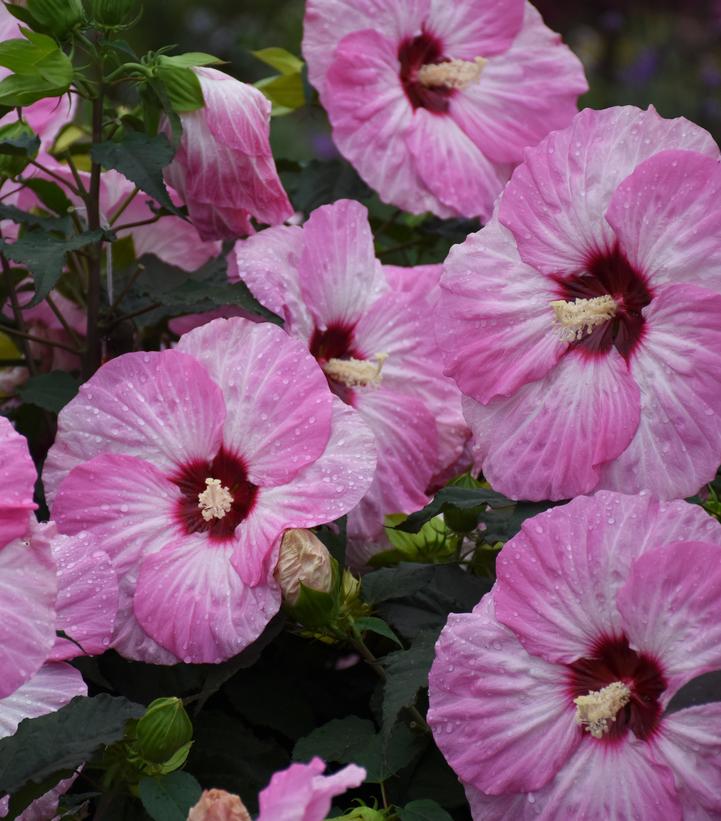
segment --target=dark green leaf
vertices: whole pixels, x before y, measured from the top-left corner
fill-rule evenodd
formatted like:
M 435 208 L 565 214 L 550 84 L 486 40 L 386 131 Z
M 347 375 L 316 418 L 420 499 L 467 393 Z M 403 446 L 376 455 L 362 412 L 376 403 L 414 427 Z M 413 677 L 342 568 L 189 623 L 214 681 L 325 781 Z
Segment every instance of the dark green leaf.
M 53 773 L 39 783 L 30 782 L 13 794 L 10 799 L 7 814 L 3 816 L 3 821 L 12 821 L 16 818 L 34 801 L 38 799 L 57 786 L 60 781 L 69 778 L 73 775 L 73 770 L 68 770 Z
M 178 214 L 179 212 L 171 200 L 163 179 L 163 169 L 172 161 L 174 150 L 164 134 L 153 136 L 137 132 L 127 132 L 120 142 L 106 142 L 93 145 L 90 151 L 93 159 L 107 169 L 113 169 L 118 171 L 169 211 Z
M 347 517 L 345 516 L 328 525 L 322 525 L 315 528 L 316 534 L 318 537 L 328 549 L 331 554 L 341 567 L 345 567 L 345 559 L 347 543 Z
M 191 112 L 202 108 L 205 103 L 200 81 L 195 73 L 189 68 L 171 65 L 167 66 L 161 66 L 158 70 L 158 77 L 163 83 L 174 111 L 178 113 Z
M 399 821 L 453 821 L 452 816 L 447 813 L 441 806 L 434 801 L 426 799 L 412 801 L 399 811 Z
M 365 600 L 371 604 L 377 604 L 386 600 L 400 598 L 418 592 L 431 582 L 435 572 L 432 566 L 421 565 L 410 563 L 401 563 L 397 567 L 380 569 L 366 574 L 362 579 L 362 590 Z
M 60 215 L 65 215 L 74 207 L 61 187 L 55 183 L 49 181 L 38 177 L 34 177 L 23 181 L 24 186 L 33 191 L 44 206 Z
M 26 266 L 32 275 L 35 285 L 35 295 L 29 306 L 37 305 L 50 293 L 63 271 L 66 253 L 80 249 L 107 236 L 103 230 L 82 233 L 69 239 L 61 239 L 40 231 L 28 231 L 14 243 L 0 242 L 0 248 L 7 257 Z
M 421 510 L 410 515 L 407 519 L 397 526 L 397 529 L 406 532 L 415 533 L 419 532 L 423 524 L 449 508 L 457 508 L 461 510 L 480 509 L 488 505 L 493 507 L 506 506 L 511 507 L 514 503 L 506 497 L 494 491 L 483 488 L 472 488 L 448 486 L 442 489 L 437 493 L 432 501 Z
M 201 786 L 193 776 L 187 772 L 178 771 L 159 778 L 143 778 L 139 784 L 139 795 L 145 809 L 155 821 L 186 821 L 189 811 L 199 800 L 202 790 Z
M 553 502 L 530 502 L 520 501 L 510 506 L 488 511 L 482 513 L 481 519 L 486 526 L 484 533 L 485 539 L 490 543 L 507 541 L 518 533 L 525 520 L 558 504 Z
M 0 792 L 15 793 L 31 781 L 40 782 L 59 771 L 73 770 L 93 755 L 95 751 L 122 738 L 126 722 L 130 719 L 137 718 L 144 712 L 143 707 L 122 698 L 102 694 L 91 698 L 78 696 L 58 711 L 32 719 L 23 719 L 14 735 L 0 740 Z
M 367 769 L 367 782 L 376 783 L 385 780 L 410 763 L 422 750 L 427 742 L 425 736 L 411 731 L 402 723 L 397 724 L 387 739 L 377 732 L 371 721 L 353 715 L 342 719 L 335 719 L 318 728 L 297 743 L 292 756 L 297 761 L 309 761 L 315 754 L 326 760 L 344 764 L 355 763 Z
M 400 647 L 404 647 L 401 642 L 388 624 L 381 619 L 369 616 L 359 618 L 355 620 L 355 624 L 360 631 L 369 631 L 385 637 L 389 639 Z
M 721 670 L 715 670 L 703 674 L 686 683 L 672 697 L 664 713 L 669 714 L 686 708 L 721 701 Z
M 0 154 L 30 158 L 34 158 L 37 154 L 40 147 L 40 141 L 38 137 L 28 125 L 20 121 L 0 127 Z
M 23 401 L 37 406 L 54 413 L 59 413 L 62 408 L 73 399 L 77 393 L 79 386 L 79 381 L 65 371 L 54 371 L 30 378 L 22 387 L 18 389 L 18 393 Z
M 394 724 L 401 710 L 414 705 L 419 691 L 428 686 L 428 675 L 434 656 L 434 646 L 438 635 L 436 631 L 419 633 L 409 649 L 388 654 L 380 660 L 386 671 L 386 677 L 382 710 L 384 731 L 389 731 Z
M 307 213 L 324 204 L 331 203 L 343 198 L 354 199 L 367 199 L 372 195 L 372 191 L 361 179 L 349 163 L 339 159 L 328 161 L 313 160 L 303 166 L 287 161 L 279 161 L 278 166 L 283 183 L 295 208 Z
M 225 687 L 223 692 L 240 715 L 255 727 L 273 729 L 288 738 L 296 739 L 310 732 L 314 726 L 314 717 L 313 712 L 299 688 L 297 678 L 287 675 L 282 677 L 275 671 L 254 671 L 249 675 L 239 675 Z
M 69 216 L 57 217 L 45 217 L 35 214 L 23 211 L 13 206 L 5 205 L 0 204 L 0 218 L 9 220 L 16 223 L 36 228 L 40 228 L 46 231 L 53 231 L 61 233 L 64 235 L 70 230 L 72 223 Z

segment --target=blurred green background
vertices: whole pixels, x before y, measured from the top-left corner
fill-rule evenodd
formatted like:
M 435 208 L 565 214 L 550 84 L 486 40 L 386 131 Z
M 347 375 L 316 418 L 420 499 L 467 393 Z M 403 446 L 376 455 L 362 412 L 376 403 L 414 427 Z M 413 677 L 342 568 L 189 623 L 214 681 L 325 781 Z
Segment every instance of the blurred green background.
M 721 0 L 540 0 L 536 3 L 549 26 L 560 32 L 584 63 L 592 90 L 581 103 L 598 108 L 627 102 L 643 106 L 653 103 L 664 116 L 683 115 L 707 127 L 718 140 L 721 135 Z M 304 2 L 296 0 L 145 0 L 145 17 L 133 34 L 136 48 L 147 50 L 172 42 L 184 50 L 207 50 L 230 62 L 227 70 L 249 83 L 274 73 L 250 54 L 250 50 L 278 45 L 300 55 Z M 276 157 L 299 160 L 332 157 L 334 152 L 323 111 L 316 105 L 274 120 L 273 140 Z

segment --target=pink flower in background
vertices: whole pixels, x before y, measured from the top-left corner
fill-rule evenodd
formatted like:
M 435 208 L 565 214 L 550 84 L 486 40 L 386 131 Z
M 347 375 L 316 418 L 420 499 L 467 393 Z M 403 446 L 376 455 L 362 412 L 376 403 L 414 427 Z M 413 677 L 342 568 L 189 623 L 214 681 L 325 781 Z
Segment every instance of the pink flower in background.
M 22 719 L 38 717 L 57 710 L 77 696 L 87 695 L 87 689 L 79 672 L 69 665 L 49 663 L 43 666 L 35 675 L 12 694 L 0 699 L 0 739 L 14 734 Z M 62 781 L 53 789 L 35 801 L 18 817 L 18 821 L 45 821 L 55 817 L 59 797 L 68 789 L 74 779 L 70 778 Z M 0 818 L 6 817 L 8 811 L 9 797 L 0 798 Z
M 437 333 L 446 361 L 446 370 L 466 396 L 463 409 L 475 436 L 476 463 L 496 489 L 516 499 L 563 499 L 600 488 L 631 492 L 647 489 L 663 498 L 690 496 L 714 476 L 721 459 L 721 376 L 715 354 L 721 347 L 721 167 L 718 148 L 706 131 L 682 119 L 664 120 L 655 112 L 628 107 L 582 112 L 567 130 L 554 133 L 527 154 L 506 188 L 491 223 L 452 250 L 445 264 Z
M 109 362 L 81 387 L 80 394 L 60 413 L 58 436 L 45 464 L 45 486 L 61 531 L 71 535 L 87 530 L 110 556 L 120 581 L 121 599 L 113 646 L 127 656 L 157 663 L 220 661 L 239 652 L 256 638 L 280 607 L 280 591 L 272 576 L 281 537 L 286 528 L 309 527 L 338 518 L 356 504 L 368 488 L 376 465 L 373 435 L 353 411 L 334 398 L 320 369 L 302 345 L 275 326 L 220 318 L 182 337 L 177 349 L 151 353 L 131 353 Z
M 41 141 L 41 153 L 47 152 L 50 148 L 62 127 L 73 120 L 77 106 L 76 99 L 69 94 L 64 97 L 58 97 L 46 98 L 22 109 L 23 118 L 39 137 Z M 15 39 L 24 39 L 20 29 L 20 22 L 7 9 L 4 4 L 0 4 L 0 41 Z M 5 125 L 17 121 L 17 113 L 13 111 L 0 118 L 0 125 Z M 9 69 L 0 66 L 0 79 L 4 79 L 12 73 Z
M 458 460 L 468 433 L 460 411 L 460 396 L 451 381 L 444 378 L 431 331 L 432 295 L 427 297 L 425 287 L 412 287 L 392 269 L 385 270 L 376 259 L 366 209 L 357 202 L 342 200 L 314 211 L 303 227 L 274 227 L 236 244 L 230 267 L 231 278 L 241 278 L 264 305 L 284 318 L 286 331 L 302 340 L 322 368 L 334 393 L 356 410 L 372 430 L 378 447 L 378 467 L 372 484 L 359 506 L 349 514 L 349 535 L 360 543 L 381 536 L 384 516 L 389 513 L 411 513 L 428 501 L 427 490 L 436 475 Z M 429 266 L 418 271 L 411 269 L 407 275 L 428 284 L 439 274 Z
M 331 776 L 323 775 L 326 764 L 316 756 L 308 764 L 294 763 L 287 769 L 274 774 L 269 784 L 259 794 L 260 812 L 256 821 L 323 821 L 330 811 L 332 799 L 362 784 L 366 776 L 366 770 L 351 763 Z M 221 790 L 206 790 L 197 804 L 189 812 L 188 821 L 250 821 L 250 816 L 239 797 Z
M 204 241 L 234 239 L 253 233 L 251 218 L 266 224 L 280 224 L 294 213 L 278 177 L 269 142 L 270 103 L 260 91 L 212 68 L 196 68 L 205 99 L 205 108 L 181 115 L 183 130 L 182 141 L 172 162 L 165 170 L 166 180 L 178 193 L 188 208 L 190 219 Z
M 33 496 L 36 474 L 24 437 L 17 433 L 6 418 L 0 417 L 0 574 L 0 698 L 9 695 L 26 682 L 47 660 L 56 661 L 100 653 L 107 648 L 114 624 L 118 595 L 116 579 L 107 555 L 97 549 L 93 539 L 84 532 L 72 538 L 59 535 L 53 523 L 39 524 L 35 521 Z M 74 640 L 56 638 L 56 630 L 62 630 Z
M 430 679 L 429 722 L 441 751 L 464 783 L 475 820 L 583 818 L 587 821 L 637 818 L 648 819 L 717 818 L 721 812 L 721 705 L 714 703 L 664 713 L 673 694 L 689 680 L 721 666 L 721 623 L 718 617 L 721 588 L 721 526 L 698 507 L 682 502 L 661 503 L 644 494 L 634 497 L 602 491 L 593 497 L 582 497 L 526 521 L 520 533 L 506 544 L 498 559 L 496 585 L 470 614 L 452 614 L 438 641 Z
M 303 47 L 311 82 L 318 90 L 333 127 L 333 138 L 339 149 L 383 199 L 413 213 L 430 211 L 442 217 L 461 216 L 487 218 L 514 164 L 520 162 L 524 147 L 535 144 L 551 130 L 566 127 L 576 112 L 576 101 L 588 89 L 580 62 L 552 31 L 545 27 L 537 10 L 523 0 L 472 0 L 462 3 L 432 0 L 310 0 L 306 5 Z

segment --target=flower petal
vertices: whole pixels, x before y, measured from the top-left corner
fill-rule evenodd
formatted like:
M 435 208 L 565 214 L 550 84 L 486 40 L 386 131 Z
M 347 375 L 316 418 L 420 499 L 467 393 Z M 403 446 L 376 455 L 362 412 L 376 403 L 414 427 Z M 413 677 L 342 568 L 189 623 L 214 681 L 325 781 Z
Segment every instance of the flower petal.
M 400 81 L 400 67 L 396 44 L 378 31 L 369 30 L 348 34 L 337 47 L 332 64 L 327 74 L 325 88 L 321 88 L 321 100 L 333 127 L 333 137 L 338 149 L 382 199 L 412 213 L 431 211 L 441 217 L 455 216 L 456 212 L 441 202 L 419 177 L 415 161 L 408 148 L 404 136 L 412 124 L 413 112 Z
M 302 343 L 269 323 L 254 323 L 238 318 L 214 320 L 184 335 L 177 349 L 193 356 L 205 366 L 209 375 L 222 389 L 228 409 L 224 430 L 224 446 L 234 451 L 247 463 L 250 482 L 266 486 L 285 483 L 320 456 L 325 449 L 330 432 L 332 409 L 332 397 L 324 374 Z
M 81 387 L 78 396 L 65 406 L 58 418 L 58 435 L 45 464 L 43 479 L 48 497 L 51 502 L 62 479 L 78 464 L 104 453 L 124 454 L 148 459 L 160 470 L 171 473 L 184 463 L 212 457 L 220 447 L 226 406 L 220 388 L 214 384 L 203 366 L 193 358 L 174 349 L 161 352 L 129 353 L 109 361 Z
M 31 678 L 46 660 L 55 640 L 55 602 L 57 589 L 55 564 L 52 557 L 50 541 L 55 532 L 53 526 L 34 524 L 27 539 L 16 539 L 0 550 L 0 698 L 6 697 Z
M 509 48 L 491 59 L 483 68 L 480 80 L 452 98 L 450 108 L 452 118 L 485 155 L 496 162 L 519 162 L 526 147 L 535 145 L 550 132 L 567 127 L 577 112 L 577 97 L 588 90 L 582 64 L 572 51 L 562 43 L 558 35 L 545 26 L 539 12 L 529 3 L 525 3 L 525 15 L 522 29 Z M 443 3 L 449 9 L 470 10 L 471 4 Z M 486 57 L 491 55 L 482 51 L 475 54 Z
M 444 54 L 456 59 L 472 60 L 476 57 L 491 57 L 507 51 L 522 29 L 525 0 L 469 0 L 463 3 L 450 3 L 445 0 L 431 0 L 431 7 L 427 22 L 430 32 L 442 40 Z
M 702 673 L 721 668 L 721 623 L 718 618 L 721 595 L 721 549 L 718 544 L 682 540 L 647 552 L 635 560 L 625 583 L 618 593 L 617 602 L 625 633 L 633 648 L 656 657 L 662 665 L 667 682 L 664 698 L 669 699 L 680 686 Z
M 565 668 L 528 655 L 511 631 L 497 622 L 494 612 L 493 595 L 485 596 L 471 614 L 452 614 L 437 643 L 435 657 L 430 673 L 430 706 L 428 717 L 437 744 L 459 778 L 491 794 L 539 789 L 552 779 L 582 739 L 574 719 L 574 710 L 565 685 Z
M 528 651 L 555 663 L 571 663 L 579 658 L 592 656 L 599 637 L 617 637 L 623 633 L 624 623 L 618 612 L 617 594 L 629 575 L 632 563 L 645 552 L 683 538 L 693 538 L 721 545 L 721 526 L 699 508 L 684 502 L 663 503 L 648 495 L 628 496 L 602 491 L 591 497 L 579 497 L 566 505 L 554 508 L 525 521 L 519 534 L 507 543 L 497 561 L 498 582 L 494 594 L 498 620 L 514 631 Z
M 487 221 L 493 210 L 493 204 L 510 176 L 511 166 L 492 163 L 450 117 L 443 117 L 419 107 L 414 113 L 412 122 L 406 134 L 407 147 L 414 159 L 417 174 L 429 190 L 456 216 L 477 217 Z
M 453 247 L 445 263 L 441 285 L 440 309 L 437 313 L 436 336 L 445 360 L 445 373 L 453 378 L 464 393 L 481 403 L 486 403 L 498 396 L 510 396 L 524 384 L 543 378 L 558 361 L 567 348 L 553 326 L 553 315 L 549 303 L 558 297 L 548 280 L 520 260 L 512 234 L 495 218 L 479 232 L 469 235 L 463 243 Z
M 691 151 L 671 150 L 658 153 L 638 166 L 616 189 L 606 213 L 606 219 L 612 227 L 632 265 L 644 272 L 651 285 L 674 284 L 685 281 L 721 292 L 721 209 L 718 204 L 721 197 L 721 163 L 715 158 Z
M 606 357 L 586 357 L 582 351 L 570 349 L 553 370 L 543 379 L 523 385 L 511 398 L 498 398 L 483 406 L 470 399 L 464 399 L 464 414 L 476 438 L 476 446 L 484 474 L 493 487 L 511 497 L 535 500 L 568 498 L 591 491 L 598 483 L 602 466 L 624 451 L 638 427 L 640 409 L 639 390 L 622 357 L 613 348 Z
M 718 158 L 720 150 L 707 132 L 682 118 L 667 120 L 660 117 L 652 107 L 647 112 L 628 105 L 601 110 L 584 109 L 565 130 L 552 133 L 535 148 L 529 150 L 522 165 L 517 168 L 503 195 L 500 207 L 500 221 L 514 233 L 521 257 L 530 265 L 547 275 L 575 273 L 584 270 L 589 254 L 611 250 L 616 238 L 604 216 L 616 188 L 643 160 L 663 150 L 676 148 L 696 151 L 713 158 Z
M 315 757 L 308 763 L 294 763 L 288 768 L 274 774 L 269 784 L 259 794 L 259 815 L 257 821 L 322 821 L 330 811 L 332 798 L 362 784 L 366 776 L 366 770 L 351 763 L 331 776 L 324 776 L 325 764 L 320 758 Z
M 180 490 L 149 463 L 134 457 L 106 454 L 80 465 L 71 471 L 60 487 L 53 509 L 53 515 L 62 531 L 71 535 L 87 531 L 110 557 L 118 578 L 119 588 L 118 610 L 112 644 L 122 655 L 152 663 L 167 664 L 175 662 L 174 657 L 146 635 L 139 626 L 131 607 L 141 561 L 145 555 L 159 551 L 181 535 L 173 513 L 181 496 Z
M 186 663 L 218 663 L 237 654 L 256 639 L 279 608 L 281 601 L 280 591 L 272 577 L 254 588 L 244 585 L 230 561 L 234 548 L 230 545 L 210 545 L 204 537 L 196 535 L 184 538 L 145 558 L 142 562 L 134 599 L 134 612 L 141 626 L 157 642 Z
M 654 740 L 658 750 L 658 755 L 673 771 L 678 792 L 684 807 L 684 818 L 699 821 L 721 816 L 721 704 L 714 703 L 685 709 L 664 717 L 658 734 Z
M 29 452 L 26 439 L 15 431 L 9 420 L 0 416 L 0 461 L 3 465 L 0 469 L 0 549 L 8 543 L 25 535 L 30 528 L 30 515 L 37 507 L 33 500 L 34 489 L 36 477 L 36 470 Z
M 704 483 L 713 480 L 721 459 L 721 380 L 716 353 L 721 347 L 721 296 L 696 285 L 680 284 L 662 287 L 644 311 L 646 332 L 629 363 L 630 371 L 641 392 L 641 413 L 638 428 L 628 447 L 615 461 L 603 467 L 599 487 L 632 492 L 647 489 L 664 499 L 692 496 Z
M 58 584 L 56 630 L 64 632 L 71 640 L 58 637 L 49 658 L 52 662 L 68 660 L 83 654 L 90 655 L 100 655 L 109 647 L 118 608 L 118 585 L 115 571 L 108 555 L 99 549 L 96 539 L 88 533 L 80 533 L 74 536 L 58 534 L 51 542 L 52 554 L 57 566 Z
M 367 209 L 359 203 L 351 200 L 340 200 L 330 205 L 321 206 L 312 213 L 303 228 L 303 247 L 298 260 L 298 273 L 302 295 L 318 327 L 324 329 L 332 323 L 353 325 L 387 286 L 380 265 L 376 260 L 372 234 L 370 228 Z

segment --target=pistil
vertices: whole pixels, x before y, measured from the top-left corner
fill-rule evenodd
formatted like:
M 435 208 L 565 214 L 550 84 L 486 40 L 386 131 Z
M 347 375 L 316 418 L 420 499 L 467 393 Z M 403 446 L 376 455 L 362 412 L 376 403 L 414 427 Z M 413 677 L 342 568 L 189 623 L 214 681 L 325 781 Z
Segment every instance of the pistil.
M 353 358 L 344 359 L 336 358 L 329 359 L 322 367 L 327 377 L 350 388 L 374 386 L 380 385 L 382 378 L 381 371 L 388 354 L 378 354 L 371 360 L 361 360 Z
M 210 521 L 215 518 L 222 519 L 230 510 L 234 500 L 228 488 L 222 486 L 220 480 L 213 478 L 206 478 L 205 483 L 206 489 L 198 495 L 198 506 L 205 521 Z
M 589 299 L 578 298 L 573 301 L 556 300 L 550 303 L 555 315 L 555 324 L 559 327 L 561 340 L 569 343 L 580 340 L 586 335 L 591 333 L 596 327 L 614 318 L 618 307 L 614 299 L 609 294 Z
M 583 726 L 595 739 L 602 739 L 610 730 L 610 722 L 614 722 L 619 711 L 630 702 L 631 692 L 627 685 L 620 681 L 616 681 L 597 691 L 589 691 L 587 695 L 575 698 L 576 711 L 575 718 L 576 723 Z
M 436 63 L 425 64 L 419 69 L 417 77 L 419 82 L 427 88 L 438 88 L 442 87 L 461 90 L 478 82 L 487 60 L 481 57 L 477 57 L 471 61 L 455 59 Z

